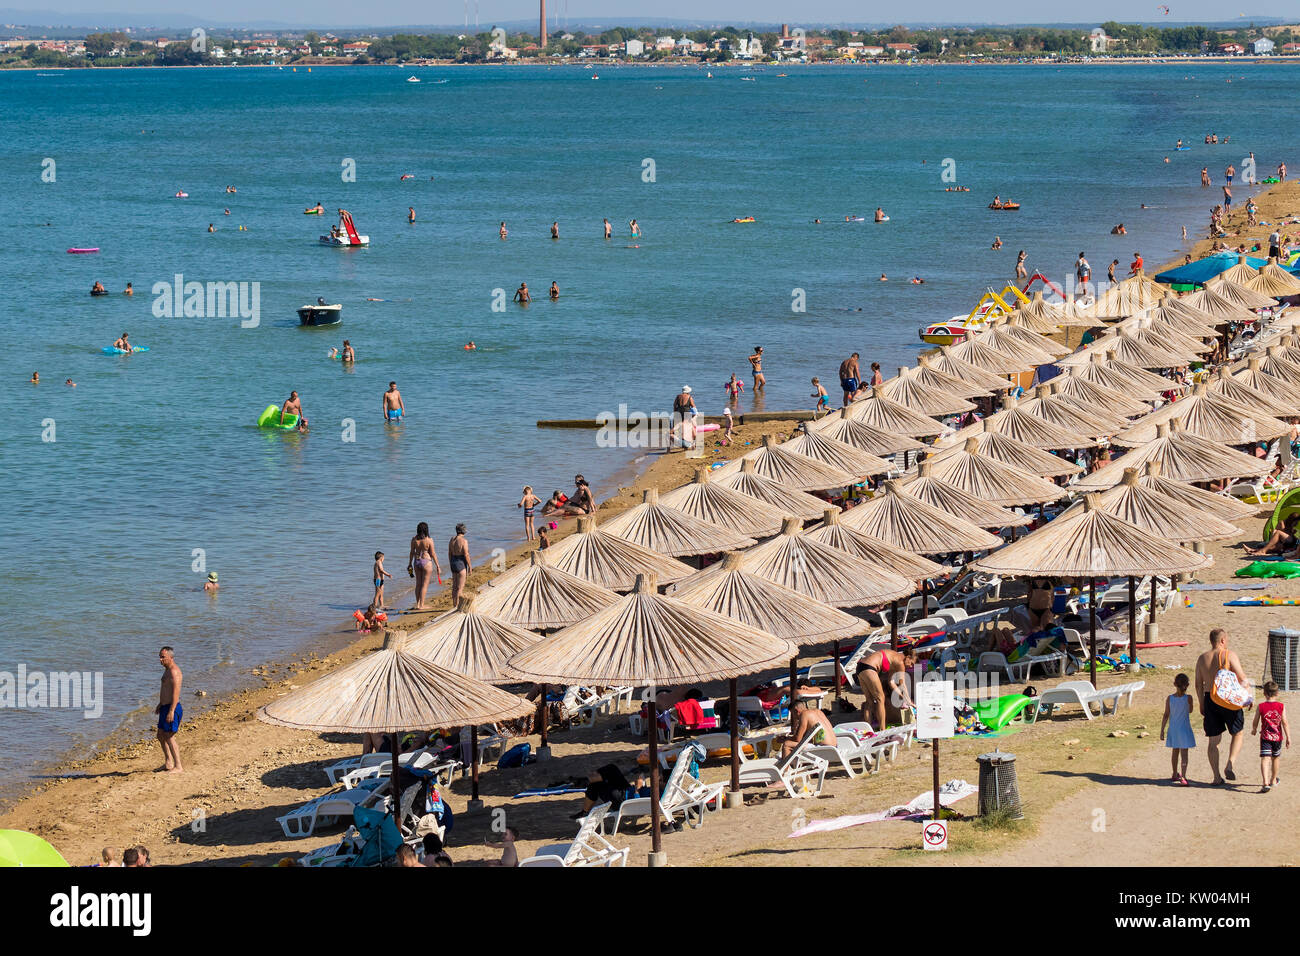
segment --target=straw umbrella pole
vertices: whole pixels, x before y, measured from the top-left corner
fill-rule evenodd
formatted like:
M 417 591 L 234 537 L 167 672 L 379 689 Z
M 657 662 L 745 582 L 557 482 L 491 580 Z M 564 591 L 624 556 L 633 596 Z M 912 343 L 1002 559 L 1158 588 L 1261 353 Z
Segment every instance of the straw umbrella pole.
M 455 609 L 422 626 L 408 636 L 407 650 L 441 666 L 489 684 L 503 683 L 510 679 L 503 673 L 504 662 L 511 656 L 542 639 L 539 634 L 500 621 L 476 610 L 477 594 L 468 592 L 461 595 Z M 479 783 L 478 723 L 470 724 L 471 768 L 471 809 L 480 809 Z M 609 591 L 610 600 L 616 599 Z
M 1087 578 L 1089 591 L 1090 680 L 1096 687 L 1096 609 L 1095 580 L 1097 576 L 1134 576 L 1183 573 L 1200 569 L 1211 563 L 1211 559 L 1180 547 L 1171 541 L 1151 535 L 1134 525 L 1110 514 L 1101 507 L 1096 494 L 1085 497 L 1083 510 L 1068 517 L 1060 517 L 1022 539 L 973 562 L 972 567 L 983 571 L 1012 576 Z
M 646 724 L 651 785 L 652 851 L 648 862 L 653 866 L 667 863 L 662 849 L 655 687 L 733 678 L 775 666 L 797 652 L 797 645 L 731 618 L 659 594 L 653 574 L 639 575 L 633 592 L 614 605 L 513 656 L 506 665 L 507 673 L 518 679 L 545 682 L 575 681 L 605 685 L 649 685 L 650 715 Z
M 529 704 L 515 695 L 436 664 L 408 649 L 406 631 L 386 631 L 383 647 L 259 709 L 255 715 L 264 722 L 293 729 L 351 733 L 388 733 L 391 741 L 391 806 L 396 823 L 400 813 L 400 733 L 406 729 L 469 726 L 524 716 L 532 710 Z

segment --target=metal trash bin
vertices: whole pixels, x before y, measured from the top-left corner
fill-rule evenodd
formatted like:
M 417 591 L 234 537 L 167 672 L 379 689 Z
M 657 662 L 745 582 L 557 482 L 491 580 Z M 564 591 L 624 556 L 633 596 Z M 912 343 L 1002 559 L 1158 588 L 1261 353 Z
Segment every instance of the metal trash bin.
M 1269 631 L 1266 652 L 1265 677 L 1276 682 L 1282 691 L 1293 691 L 1300 690 L 1300 630 L 1285 628 L 1276 628 Z
M 1015 763 L 1016 755 L 996 750 L 976 757 L 979 768 L 979 814 L 983 816 L 993 812 L 1008 812 L 1013 819 L 1023 819 L 1018 787 Z

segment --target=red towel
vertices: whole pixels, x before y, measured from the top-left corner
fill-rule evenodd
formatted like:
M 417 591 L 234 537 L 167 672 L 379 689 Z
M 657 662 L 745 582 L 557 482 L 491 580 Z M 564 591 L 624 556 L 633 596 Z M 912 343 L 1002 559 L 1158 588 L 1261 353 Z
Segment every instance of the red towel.
M 703 711 L 698 701 L 694 699 L 686 699 L 676 704 L 676 710 L 678 723 L 688 728 L 696 728 L 704 721 Z

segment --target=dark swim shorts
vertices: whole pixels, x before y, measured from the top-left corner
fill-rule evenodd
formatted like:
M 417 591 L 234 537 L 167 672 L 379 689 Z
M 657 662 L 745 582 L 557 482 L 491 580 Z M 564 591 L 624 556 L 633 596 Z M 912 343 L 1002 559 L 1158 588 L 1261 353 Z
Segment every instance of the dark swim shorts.
M 173 733 L 178 731 L 183 715 L 182 705 L 177 704 L 174 711 L 174 719 L 169 723 L 166 718 L 166 709 L 160 708 L 158 712 L 157 730 Z
M 858 390 L 859 384 L 857 378 L 841 378 L 841 385 L 844 392 L 854 392 Z
M 1204 700 L 1203 730 L 1207 737 L 1218 737 L 1226 730 L 1232 737 L 1244 731 L 1244 711 L 1240 709 L 1227 709 L 1214 702 L 1209 692 L 1205 692 Z

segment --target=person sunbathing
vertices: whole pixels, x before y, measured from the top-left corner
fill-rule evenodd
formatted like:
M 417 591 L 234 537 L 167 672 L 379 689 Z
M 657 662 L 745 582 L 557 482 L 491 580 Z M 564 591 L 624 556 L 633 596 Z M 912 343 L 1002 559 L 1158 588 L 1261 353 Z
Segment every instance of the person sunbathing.
M 650 797 L 650 791 L 643 776 L 638 773 L 635 787 L 629 783 L 619 768 L 611 763 L 600 767 L 588 775 L 589 784 L 584 793 L 584 804 L 582 810 L 572 815 L 572 819 L 580 819 L 586 816 L 595 805 L 608 802 L 612 808 L 619 806 L 626 799 L 637 796 Z
M 1247 549 L 1246 553 L 1251 556 L 1280 555 L 1284 554 L 1288 548 L 1296 548 L 1299 554 L 1300 549 L 1297 545 L 1296 527 L 1300 519 L 1300 512 L 1290 516 L 1277 528 L 1273 531 L 1268 540 L 1256 549 Z
M 792 708 L 792 722 L 790 734 L 785 737 L 782 744 L 782 759 L 787 758 L 798 746 L 800 742 L 810 731 L 819 730 L 811 742 L 815 745 L 835 746 L 837 740 L 833 727 L 824 712 L 818 708 L 810 707 L 807 700 L 797 699 Z

